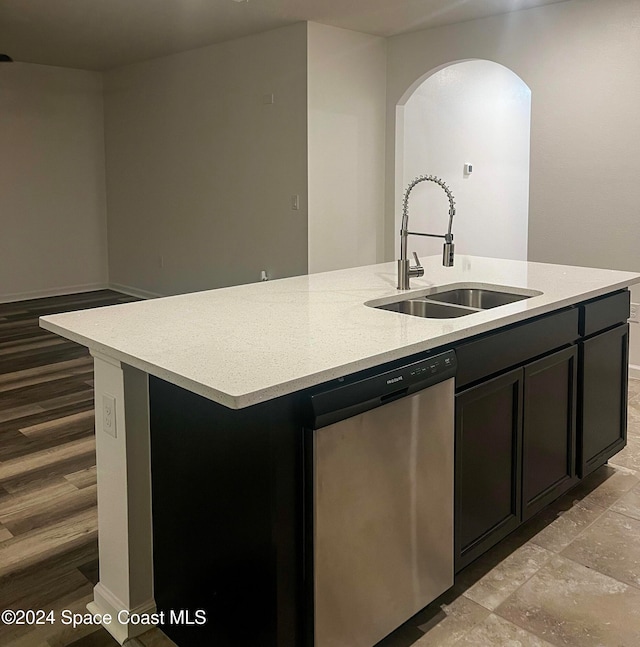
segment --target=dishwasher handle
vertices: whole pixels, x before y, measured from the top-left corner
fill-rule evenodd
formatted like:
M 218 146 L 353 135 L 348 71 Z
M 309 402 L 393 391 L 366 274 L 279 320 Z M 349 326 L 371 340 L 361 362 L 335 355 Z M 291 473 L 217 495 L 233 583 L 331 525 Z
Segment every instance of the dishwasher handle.
M 317 393 L 311 396 L 312 419 L 311 428 L 318 429 L 383 405 L 406 396 L 455 376 L 457 365 L 455 352 L 451 350 L 443 353 L 356 381 Z
M 408 394 L 408 388 L 404 388 L 384 395 L 380 397 L 381 404 L 385 404 L 401 398 Z

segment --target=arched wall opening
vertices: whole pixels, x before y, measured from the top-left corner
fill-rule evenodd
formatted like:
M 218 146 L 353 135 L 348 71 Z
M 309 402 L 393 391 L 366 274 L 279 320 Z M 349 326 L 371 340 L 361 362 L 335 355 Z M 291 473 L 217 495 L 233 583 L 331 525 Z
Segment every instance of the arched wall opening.
M 395 214 L 396 248 L 398 250 L 402 200 L 406 186 L 418 175 L 431 174 L 439 176 L 450 186 L 456 199 L 456 216 L 452 225 L 457 254 L 527 260 L 531 102 L 531 91 L 519 76 L 504 66 L 488 60 L 466 60 L 452 63 L 427 73 L 410 87 L 396 107 L 396 151 Z M 441 234 L 447 227 L 448 202 L 443 191 L 432 183 L 423 183 L 412 191 L 409 206 L 409 230 Z M 441 253 L 442 241 L 414 236 L 409 240 L 409 250 L 425 256 Z M 465 164 L 473 164 L 472 173 L 465 173 Z

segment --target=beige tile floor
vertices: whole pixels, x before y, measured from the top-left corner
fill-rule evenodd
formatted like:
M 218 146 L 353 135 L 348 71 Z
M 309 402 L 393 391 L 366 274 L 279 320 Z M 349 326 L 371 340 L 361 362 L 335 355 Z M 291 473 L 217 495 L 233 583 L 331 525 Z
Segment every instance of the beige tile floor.
M 628 446 L 570 492 L 459 574 L 452 589 L 379 644 L 378 647 L 599 647 L 640 647 L 640 380 L 630 380 Z

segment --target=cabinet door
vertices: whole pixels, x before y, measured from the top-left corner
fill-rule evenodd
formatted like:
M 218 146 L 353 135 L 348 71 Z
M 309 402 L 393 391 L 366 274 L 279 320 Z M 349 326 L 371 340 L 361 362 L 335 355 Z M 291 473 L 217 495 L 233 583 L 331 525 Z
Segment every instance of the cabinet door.
M 522 395 L 523 371 L 518 369 L 462 392 L 456 396 L 455 545 L 455 566 L 457 572 L 517 527 L 520 521 L 520 470 Z
M 575 417 L 577 390 L 577 348 L 573 346 L 525 366 L 524 373 L 523 463 L 522 510 L 523 521 L 527 519 L 563 493 L 577 481 L 576 470 L 576 424 Z
M 581 365 L 579 420 L 580 475 L 584 477 L 591 472 L 624 447 L 626 443 L 627 414 L 628 362 L 628 324 L 624 324 L 580 343 L 580 367 Z

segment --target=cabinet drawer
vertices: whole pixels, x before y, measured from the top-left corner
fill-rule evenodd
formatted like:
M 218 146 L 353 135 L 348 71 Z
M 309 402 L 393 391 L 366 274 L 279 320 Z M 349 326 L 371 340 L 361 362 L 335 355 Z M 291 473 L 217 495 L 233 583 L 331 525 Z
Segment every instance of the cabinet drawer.
M 620 323 L 626 322 L 630 315 L 630 293 L 627 289 L 583 304 L 580 308 L 580 336 L 587 336 Z
M 578 337 L 579 308 L 571 308 L 522 324 L 518 324 L 512 327 L 460 345 L 456 349 L 458 363 L 457 388 L 461 387 L 516 365 L 525 363 L 534 358 L 576 341 Z

